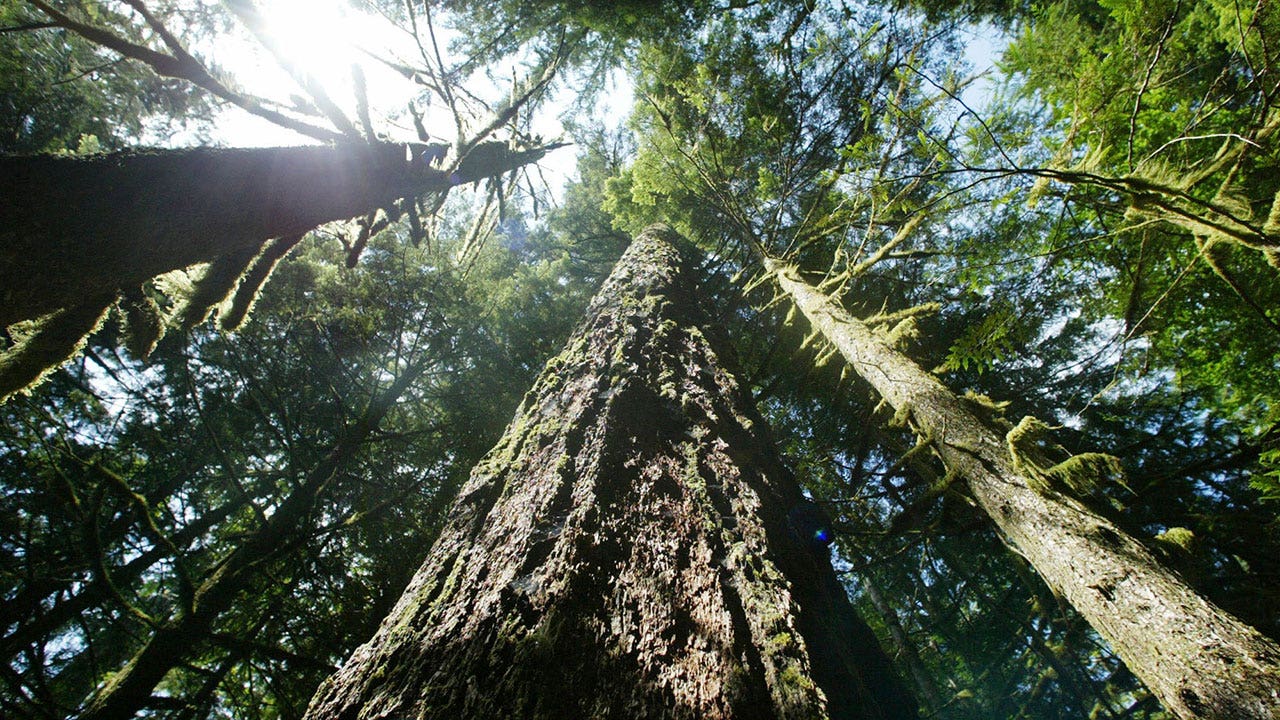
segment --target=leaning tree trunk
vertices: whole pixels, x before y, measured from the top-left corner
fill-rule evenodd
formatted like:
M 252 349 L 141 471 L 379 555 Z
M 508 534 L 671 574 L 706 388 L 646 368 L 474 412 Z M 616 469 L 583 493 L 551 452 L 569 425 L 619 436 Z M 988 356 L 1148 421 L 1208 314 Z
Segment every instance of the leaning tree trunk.
M 869 629 L 857 619 L 808 520 L 816 514 L 777 459 L 762 420 L 700 330 L 691 257 L 671 231 L 653 227 L 637 239 L 604 285 L 566 350 L 548 364 L 495 449 L 474 471 L 452 509 L 449 523 L 403 596 L 376 634 L 317 692 L 307 716 L 315 720 L 354 720 L 358 718 L 911 718 L 916 714 Z
M 884 597 L 881 593 L 876 582 L 864 576 L 860 584 L 870 602 L 880 616 L 889 636 L 892 648 L 900 666 L 904 669 L 924 707 L 924 713 L 928 715 L 942 708 L 948 700 L 939 689 L 916 649 L 915 644 L 899 618 L 897 612 Z
M 769 260 L 769 269 L 812 324 L 897 412 L 908 417 L 919 435 L 929 441 L 950 471 L 965 479 L 975 500 L 1054 591 L 1067 598 L 1163 704 L 1181 718 L 1273 720 L 1280 717 L 1280 646 L 1203 598 L 1174 573 L 1161 565 L 1143 544 L 1074 499 L 1051 491 L 1038 491 L 1015 466 L 1005 439 L 990 429 L 947 388 L 826 295 L 804 282 L 794 270 Z
M 204 148 L 132 151 L 83 157 L 39 156 L 0 157 L 0 327 L 82 303 L 88 297 L 137 287 L 158 274 L 259 247 L 270 238 L 298 236 L 324 222 L 357 216 L 391 204 L 395 199 L 451 186 L 446 174 L 424 162 L 407 160 L 405 144 L 380 143 L 371 145 L 235 149 Z

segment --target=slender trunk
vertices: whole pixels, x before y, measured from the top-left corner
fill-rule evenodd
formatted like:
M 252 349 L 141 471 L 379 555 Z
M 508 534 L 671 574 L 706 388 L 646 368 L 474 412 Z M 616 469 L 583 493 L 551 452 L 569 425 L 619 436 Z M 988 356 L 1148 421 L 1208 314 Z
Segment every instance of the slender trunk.
M 87 296 L 136 287 L 158 274 L 202 262 L 209 262 L 232 251 L 255 248 L 271 238 L 301 235 L 321 223 L 364 214 L 404 196 L 450 187 L 448 177 L 425 162 L 408 162 L 404 144 L 242 149 L 203 148 L 135 151 L 80 157 L 36 156 L 0 157 L 0 327 L 74 305 Z
M 315 720 L 370 718 L 911 718 L 915 714 L 869 629 L 857 619 L 829 563 L 827 547 L 804 531 L 812 509 L 777 459 L 762 419 L 701 332 L 691 256 L 669 230 L 651 227 L 625 253 L 564 352 L 549 363 L 500 441 L 462 489 L 445 529 L 401 599 L 376 634 L 317 692 L 307 716 Z
M 898 617 L 897 612 L 881 593 L 873 580 L 868 577 L 862 577 L 860 584 L 888 630 L 892 645 L 900 665 L 904 666 L 920 698 L 925 706 L 926 714 L 930 714 L 941 708 L 946 701 L 924 664 L 910 636 Z
M 1048 491 L 1038 493 L 1014 467 L 1004 438 L 990 429 L 941 383 L 824 294 L 804 282 L 794 271 L 770 260 L 776 279 L 815 327 L 899 414 L 907 415 L 919 434 L 930 441 L 950 471 L 965 479 L 973 496 L 1011 543 L 1053 589 L 1074 606 L 1166 707 L 1182 718 L 1274 720 L 1280 716 L 1280 646 L 1200 596 L 1177 575 L 1161 565 L 1145 547 L 1114 524 L 1069 497 Z

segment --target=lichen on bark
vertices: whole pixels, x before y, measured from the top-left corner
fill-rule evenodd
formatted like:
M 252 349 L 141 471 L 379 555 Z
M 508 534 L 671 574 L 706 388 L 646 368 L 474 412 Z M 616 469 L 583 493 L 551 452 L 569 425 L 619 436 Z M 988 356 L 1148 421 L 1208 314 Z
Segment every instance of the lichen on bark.
M 911 718 L 916 714 L 869 629 L 856 618 L 826 556 L 792 532 L 786 513 L 804 500 L 794 480 L 779 463 L 765 425 L 715 349 L 715 330 L 701 331 L 693 252 L 667 229 L 651 228 L 633 243 L 597 296 L 576 334 L 527 395 L 503 438 L 463 487 L 439 541 L 382 627 L 317 693 L 307 716 L 315 720 L 370 718 Z

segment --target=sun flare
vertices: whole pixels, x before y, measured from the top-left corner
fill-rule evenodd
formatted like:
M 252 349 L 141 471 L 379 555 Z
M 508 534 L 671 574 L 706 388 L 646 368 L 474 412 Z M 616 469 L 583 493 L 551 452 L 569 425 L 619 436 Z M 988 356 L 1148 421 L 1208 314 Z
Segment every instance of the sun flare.
M 352 62 L 358 62 L 357 52 L 352 42 L 353 36 L 363 22 L 341 3 L 300 0 L 274 0 L 260 5 L 260 12 L 266 20 L 272 40 L 281 50 L 285 60 L 323 84 L 330 93 L 339 88 L 327 86 L 343 83 L 348 84 Z
M 359 66 L 366 86 L 364 93 L 376 124 L 397 113 L 416 89 L 401 76 L 371 58 L 368 53 L 390 58 L 405 48 L 393 48 L 390 41 L 397 37 L 384 19 L 362 13 L 337 0 L 274 0 L 255 5 L 257 20 L 249 32 L 232 34 L 218 39 L 211 51 L 221 67 L 247 92 L 283 106 L 288 112 L 328 126 L 333 122 L 319 107 L 328 100 L 347 118 L 357 123 L 357 96 L 352 69 Z M 234 145 L 276 145 L 309 142 L 306 138 L 257 117 L 232 109 L 218 122 L 217 140 Z

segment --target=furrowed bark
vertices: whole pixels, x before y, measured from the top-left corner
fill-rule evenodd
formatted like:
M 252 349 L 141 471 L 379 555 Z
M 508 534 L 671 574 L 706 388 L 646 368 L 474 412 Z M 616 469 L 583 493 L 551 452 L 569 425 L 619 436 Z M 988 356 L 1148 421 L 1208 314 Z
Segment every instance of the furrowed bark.
M 75 304 L 88 295 L 137 287 L 158 274 L 216 259 L 234 251 L 258 247 L 270 238 L 298 236 L 325 222 L 358 216 L 403 197 L 451 186 L 445 174 L 423 162 L 406 161 L 404 144 L 381 143 L 370 145 L 237 149 L 204 148 L 132 151 L 83 157 L 37 156 L 0 157 L 0 328 Z
M 829 563 L 827 548 L 798 533 L 797 511 L 808 507 L 793 479 L 780 465 L 762 419 L 712 348 L 692 290 L 695 269 L 689 250 L 666 228 L 650 228 L 636 240 L 605 283 L 565 351 L 549 363 L 502 438 L 461 490 L 445 529 L 401 599 L 371 641 L 360 648 L 318 691 L 306 716 L 312 720 L 407 718 L 912 718 L 916 714 L 869 629 L 857 619 Z
M 1200 596 L 1177 575 L 1161 565 L 1146 547 L 1109 521 L 1069 497 L 1049 491 L 1038 493 L 1014 467 L 1004 438 L 990 429 L 942 384 L 823 293 L 804 282 L 794 270 L 769 260 L 769 270 L 813 325 L 896 411 L 907 416 L 920 436 L 930 441 L 948 468 L 967 481 L 971 493 L 1016 550 L 1026 558 L 1048 585 L 1074 606 L 1161 702 L 1179 717 L 1224 720 L 1274 720 L 1280 716 L 1280 646 Z

